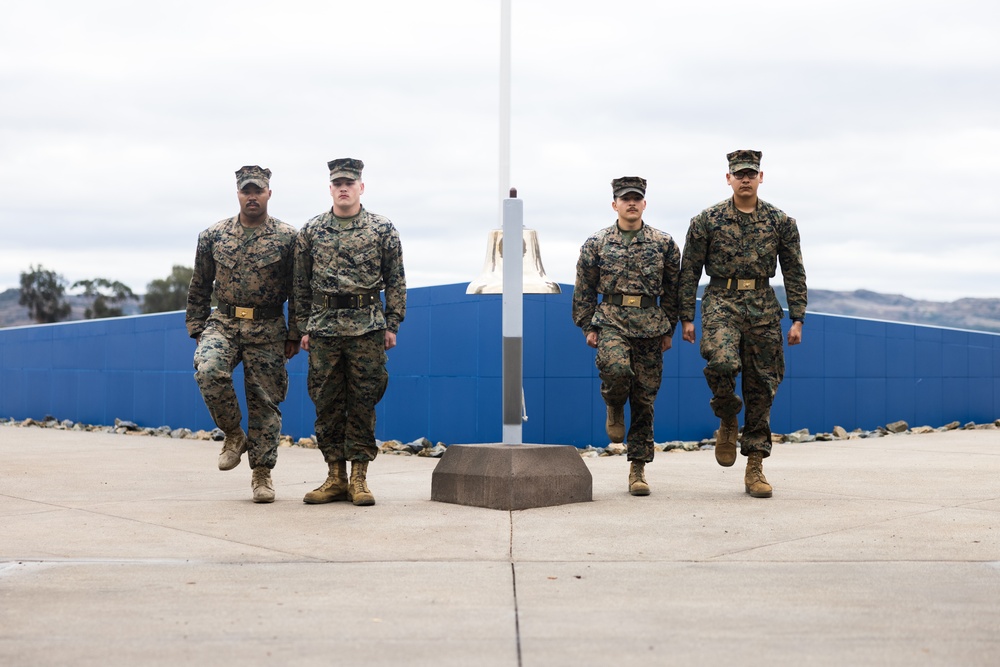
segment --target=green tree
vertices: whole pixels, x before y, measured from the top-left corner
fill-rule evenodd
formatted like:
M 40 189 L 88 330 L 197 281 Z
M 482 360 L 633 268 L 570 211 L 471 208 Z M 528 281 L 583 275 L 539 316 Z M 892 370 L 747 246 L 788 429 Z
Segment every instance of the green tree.
M 154 313 L 184 310 L 186 306 L 188 290 L 193 273 L 193 268 L 177 265 L 173 265 L 171 274 L 167 278 L 154 280 L 147 284 L 147 289 L 143 306 L 143 313 Z
M 29 265 L 29 271 L 20 273 L 20 291 L 19 304 L 28 308 L 29 316 L 38 323 L 51 323 L 60 321 L 66 318 L 71 312 L 71 306 L 64 298 L 67 281 L 63 277 L 53 271 L 44 269 L 40 263 L 39 266 Z
M 94 299 L 92 305 L 85 310 L 85 319 L 94 319 L 123 316 L 122 306 L 128 299 L 139 300 L 128 286 L 118 281 L 110 281 L 104 278 L 96 278 L 89 280 L 81 280 L 74 283 L 71 289 L 84 288 L 82 296 Z

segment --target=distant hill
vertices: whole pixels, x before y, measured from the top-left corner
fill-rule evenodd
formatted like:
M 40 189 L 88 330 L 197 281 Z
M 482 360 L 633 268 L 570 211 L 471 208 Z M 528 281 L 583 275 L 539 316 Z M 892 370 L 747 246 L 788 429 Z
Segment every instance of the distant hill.
M 0 328 L 35 324 L 30 318 L 26 307 L 19 305 L 20 291 L 17 287 L 0 292 Z M 79 296 L 69 295 L 66 298 L 72 309 L 69 316 L 65 321 L 83 320 L 85 311 L 91 304 L 92 299 Z M 142 295 L 138 295 L 140 300 L 127 302 L 122 308 L 126 315 L 131 315 L 141 313 L 142 301 Z
M 964 298 L 949 302 L 915 300 L 904 296 L 878 293 L 866 290 L 844 292 L 814 289 L 809 289 L 807 311 L 811 312 L 917 324 L 922 324 L 989 332 L 1000 332 L 1000 298 Z M 783 287 L 775 287 L 776 294 L 783 306 L 787 306 Z
M 808 311 L 819 313 L 965 329 L 1000 333 L 1000 299 L 965 298 L 950 302 L 921 301 L 898 295 L 885 294 L 864 290 L 845 292 L 810 289 Z M 13 288 L 0 293 L 0 328 L 32 324 L 25 307 L 18 305 L 20 290 Z M 83 297 L 69 296 L 72 311 L 68 320 L 82 320 L 89 301 Z M 140 301 L 127 304 L 125 308 L 126 314 L 141 313 Z M 787 306 L 783 287 L 777 285 L 774 290 L 783 306 Z

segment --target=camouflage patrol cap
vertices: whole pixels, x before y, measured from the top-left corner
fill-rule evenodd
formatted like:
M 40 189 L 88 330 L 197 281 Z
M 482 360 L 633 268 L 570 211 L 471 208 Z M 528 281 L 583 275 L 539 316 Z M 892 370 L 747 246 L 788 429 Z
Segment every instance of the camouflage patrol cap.
M 244 166 L 235 172 L 236 174 L 238 190 L 242 190 L 247 184 L 253 184 L 265 190 L 269 189 L 269 179 L 271 175 L 271 171 L 255 165 L 251 166 Z
M 339 158 L 327 162 L 330 173 L 330 181 L 340 178 L 347 178 L 355 180 L 361 180 L 361 173 L 364 167 L 364 163 L 361 160 L 352 158 Z
M 751 169 L 758 172 L 760 171 L 760 162 L 762 154 L 761 151 L 743 149 L 729 153 L 727 157 L 729 164 L 729 173 L 734 173 L 746 169 Z
M 647 181 L 646 183 L 646 179 L 636 176 L 626 176 L 615 179 L 611 182 L 613 190 L 613 194 L 614 198 L 619 198 L 628 193 L 632 192 L 640 194 L 644 199 Z

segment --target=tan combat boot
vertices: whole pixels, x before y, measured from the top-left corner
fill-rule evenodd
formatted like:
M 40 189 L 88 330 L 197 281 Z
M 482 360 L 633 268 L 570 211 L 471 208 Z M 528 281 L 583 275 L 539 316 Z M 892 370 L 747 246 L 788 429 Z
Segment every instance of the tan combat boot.
M 241 428 L 235 433 L 226 435 L 222 449 L 219 457 L 218 466 L 220 470 L 230 470 L 238 466 L 241 461 L 241 455 L 247 451 L 247 438 L 245 433 Z
M 751 452 L 748 457 L 747 466 L 745 476 L 745 488 L 747 493 L 753 497 L 758 498 L 768 498 L 772 497 L 772 488 L 764 476 L 762 468 L 762 464 L 763 456 L 761 452 Z
M 329 464 L 329 473 L 325 482 L 318 488 L 305 494 L 303 502 L 310 504 L 320 504 L 349 499 L 348 492 L 349 484 L 347 472 L 347 463 L 343 459 Z
M 717 435 L 715 449 L 715 455 L 717 462 L 720 466 L 729 467 L 734 465 L 737 455 L 736 447 L 739 427 L 738 421 L 736 415 L 722 419 Z
M 253 501 L 256 503 L 270 503 L 274 501 L 275 497 L 275 493 L 270 474 L 270 469 L 264 466 L 253 467 L 252 478 Z
M 644 475 L 644 470 L 645 462 L 639 461 L 631 461 L 629 477 L 629 493 L 634 496 L 645 496 L 649 495 L 651 491 Z
M 622 443 L 625 437 L 624 418 L 624 406 L 619 406 L 615 407 L 607 406 L 606 432 L 609 438 L 612 443 Z
M 350 480 L 348 490 L 348 494 L 354 505 L 359 506 L 375 505 L 375 500 L 366 483 L 366 474 L 369 461 L 352 461 Z

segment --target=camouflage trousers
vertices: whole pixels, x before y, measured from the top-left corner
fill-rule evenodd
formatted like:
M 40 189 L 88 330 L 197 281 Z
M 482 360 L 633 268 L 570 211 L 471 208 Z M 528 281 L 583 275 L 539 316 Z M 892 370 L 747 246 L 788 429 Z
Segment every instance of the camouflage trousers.
M 310 337 L 309 363 L 307 383 L 308 391 L 316 410 L 315 432 L 318 446 L 328 463 L 343 460 L 370 461 L 376 458 L 378 451 L 375 441 L 375 407 L 384 395 L 388 382 L 388 374 L 386 370 L 385 334 L 382 329 L 358 336 L 328 337 Z
M 247 344 L 226 336 L 210 324 L 201 335 L 194 357 L 195 377 L 206 405 L 216 425 L 226 433 L 233 433 L 241 427 L 242 415 L 233 383 L 233 370 L 242 361 L 248 418 L 248 459 L 251 467 L 265 466 L 272 469 L 276 464 L 278 441 L 281 429 L 281 415 L 279 404 L 287 398 L 288 378 L 285 365 L 284 340 L 263 344 Z
M 660 347 L 660 338 L 634 338 L 624 336 L 614 329 L 604 327 L 599 331 L 596 364 L 602 381 L 601 393 L 607 406 L 617 407 L 629 402 L 631 417 L 626 439 L 628 460 L 651 462 L 654 456 L 653 439 L 654 404 L 662 380 L 663 356 Z
M 700 345 L 701 356 L 707 361 L 704 373 L 713 395 L 710 403 L 714 413 L 721 419 L 737 415 L 745 402 L 746 409 L 743 431 L 740 442 L 742 455 L 757 451 L 770 456 L 771 446 L 770 412 L 777 389 L 784 376 L 784 361 L 782 332 L 780 323 L 781 311 L 775 299 L 773 308 L 765 307 L 761 312 L 747 307 L 747 302 L 711 294 L 707 290 L 702 302 L 702 335 Z M 737 377 L 742 372 L 743 401 L 735 394 Z

